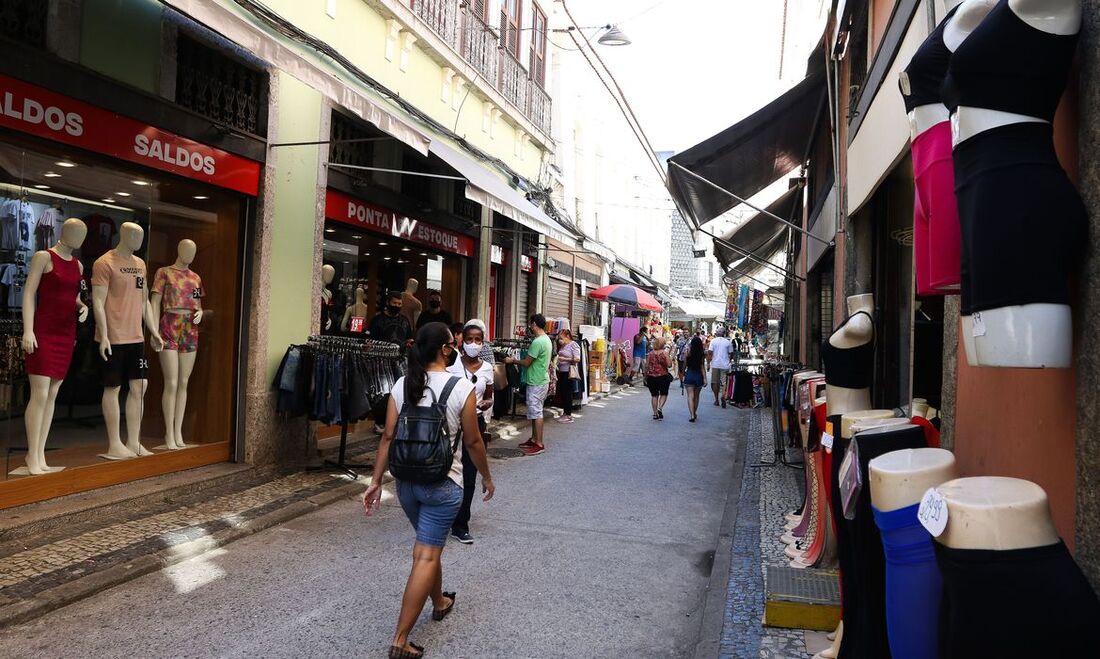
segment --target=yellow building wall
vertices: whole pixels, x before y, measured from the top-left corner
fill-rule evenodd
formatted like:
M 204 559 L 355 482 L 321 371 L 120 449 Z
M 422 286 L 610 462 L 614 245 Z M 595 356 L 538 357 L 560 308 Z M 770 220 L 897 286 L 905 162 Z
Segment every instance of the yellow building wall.
M 538 181 L 544 150 L 529 141 L 521 150 L 521 156 L 516 155 L 517 130 L 504 119 L 513 110 L 507 106 L 498 108 L 506 115 L 499 120 L 493 135 L 483 129 L 484 102 L 472 83 L 466 87 L 470 92 L 459 111 L 442 98 L 443 82 L 443 68 L 422 48 L 420 40 L 410 49 L 406 71 L 400 69 L 401 49 L 400 39 L 394 47 L 393 60 L 386 60 L 387 23 L 380 13 L 362 0 L 335 0 L 335 18 L 328 16 L 325 1 L 281 0 L 267 0 L 264 4 L 303 30 L 333 47 L 366 73 L 432 118 L 466 140 L 503 161 L 527 178 Z M 417 35 L 430 33 L 430 28 L 418 23 L 412 32 Z

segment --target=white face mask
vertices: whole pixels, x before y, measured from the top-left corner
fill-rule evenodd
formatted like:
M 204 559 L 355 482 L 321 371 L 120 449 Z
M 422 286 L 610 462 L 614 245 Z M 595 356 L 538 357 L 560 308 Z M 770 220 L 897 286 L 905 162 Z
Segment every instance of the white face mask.
M 467 356 L 471 358 L 474 358 L 479 356 L 483 347 L 475 343 L 464 343 L 463 348 Z

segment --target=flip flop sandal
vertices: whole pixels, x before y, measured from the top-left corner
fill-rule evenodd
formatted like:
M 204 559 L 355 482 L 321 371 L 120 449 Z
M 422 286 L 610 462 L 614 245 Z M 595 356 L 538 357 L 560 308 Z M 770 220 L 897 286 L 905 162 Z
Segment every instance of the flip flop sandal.
M 424 651 L 423 647 L 409 641 L 409 645 L 417 652 L 413 652 L 398 646 L 390 646 L 389 655 L 388 654 L 389 659 L 419 659 L 424 656 Z
M 446 616 L 450 614 L 454 607 L 456 600 L 456 592 L 444 592 L 443 595 L 452 600 L 451 604 L 444 609 L 438 610 L 433 609 L 432 618 L 435 621 L 442 621 Z

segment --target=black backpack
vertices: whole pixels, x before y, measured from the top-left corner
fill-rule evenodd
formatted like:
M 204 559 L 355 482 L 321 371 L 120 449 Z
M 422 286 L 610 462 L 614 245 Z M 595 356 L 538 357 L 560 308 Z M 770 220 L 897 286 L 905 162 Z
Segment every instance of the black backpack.
M 447 421 L 447 401 L 454 388 L 463 379 L 453 375 L 446 384 L 439 399 L 429 385 L 424 391 L 432 397 L 432 405 L 419 407 L 418 401 L 405 400 L 399 414 L 394 438 L 389 449 L 389 470 L 396 479 L 424 484 L 436 483 L 447 479 L 461 438 L 461 427 L 455 432 L 453 442 L 447 439 L 450 434 Z

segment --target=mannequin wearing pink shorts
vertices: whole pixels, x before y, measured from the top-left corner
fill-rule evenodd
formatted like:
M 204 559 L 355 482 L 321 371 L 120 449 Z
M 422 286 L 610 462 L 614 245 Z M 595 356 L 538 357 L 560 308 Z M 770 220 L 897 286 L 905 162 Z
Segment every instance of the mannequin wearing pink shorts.
M 958 293 L 960 283 L 960 253 L 961 235 L 958 210 L 954 188 L 954 173 L 951 130 L 946 107 L 942 103 L 940 88 L 946 73 L 951 54 L 943 40 L 943 28 L 956 10 L 952 9 L 940 24 L 919 47 L 901 76 L 900 85 L 913 130 L 911 152 L 915 184 L 913 249 L 917 294 L 924 296 Z

